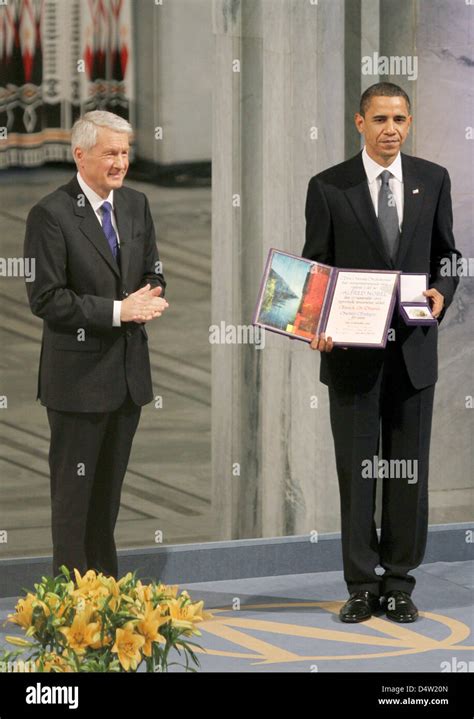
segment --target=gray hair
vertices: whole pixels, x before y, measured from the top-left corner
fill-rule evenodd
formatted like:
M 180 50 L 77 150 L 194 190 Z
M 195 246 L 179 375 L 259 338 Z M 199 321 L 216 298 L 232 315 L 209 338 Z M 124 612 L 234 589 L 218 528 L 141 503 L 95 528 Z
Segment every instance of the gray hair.
M 86 113 L 73 124 L 71 135 L 71 147 L 73 155 L 77 146 L 84 150 L 89 150 L 97 144 L 97 127 L 105 127 L 118 132 L 133 134 L 133 129 L 129 122 L 123 118 L 111 112 L 99 110 L 95 110 Z

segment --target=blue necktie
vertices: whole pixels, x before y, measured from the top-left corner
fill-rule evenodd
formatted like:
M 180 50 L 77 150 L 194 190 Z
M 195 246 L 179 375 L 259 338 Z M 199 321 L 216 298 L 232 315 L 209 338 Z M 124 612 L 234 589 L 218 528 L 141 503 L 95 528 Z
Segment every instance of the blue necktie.
M 119 248 L 117 235 L 113 227 L 111 220 L 111 214 L 112 206 L 107 200 L 101 205 L 102 215 L 102 227 L 115 260 L 119 263 Z

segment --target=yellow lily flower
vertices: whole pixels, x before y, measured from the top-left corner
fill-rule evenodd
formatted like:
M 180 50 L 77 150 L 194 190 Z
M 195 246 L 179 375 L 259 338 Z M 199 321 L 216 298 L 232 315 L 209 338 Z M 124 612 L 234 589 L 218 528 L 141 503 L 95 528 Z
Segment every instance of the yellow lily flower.
M 141 660 L 140 648 L 145 644 L 145 637 L 135 633 L 128 622 L 123 629 L 119 628 L 116 631 L 116 641 L 111 651 L 118 654 L 119 661 L 123 668 L 128 672 L 131 667 L 134 671 Z
M 177 598 L 178 590 L 180 585 L 166 585 L 160 582 L 157 586 L 157 593 L 166 595 L 168 597 L 173 598 Z
M 203 621 L 202 610 L 204 602 L 202 601 L 195 603 L 190 602 L 182 604 L 180 600 L 175 599 L 168 603 L 168 607 L 172 625 L 190 631 L 193 633 L 200 634 L 194 626 L 195 623 Z
M 159 627 L 164 624 L 170 621 L 170 618 L 162 615 L 159 607 L 155 609 L 148 605 L 142 619 L 137 623 L 136 627 L 137 631 L 145 637 L 145 643 L 142 648 L 143 655 L 150 657 L 152 654 L 152 643 L 155 642 L 166 643 L 165 639 L 159 632 Z
M 37 600 L 32 593 L 28 592 L 27 597 L 19 599 L 15 607 L 17 613 L 8 615 L 7 621 L 17 624 L 27 630 L 31 626 L 32 622 L 33 606 L 34 608 L 33 602 Z
M 101 593 L 104 593 L 104 588 L 107 594 L 111 594 L 115 597 L 118 597 L 120 594 L 120 587 L 116 580 L 112 577 L 107 577 L 100 575 L 100 581 L 102 585 L 101 589 Z
M 81 575 L 78 570 L 74 567 L 74 572 L 78 589 L 73 592 L 74 595 L 79 590 L 83 590 L 89 592 L 96 589 L 101 586 L 100 581 L 94 570 L 87 570 L 85 574 L 81 578 Z
M 108 603 L 108 605 L 114 612 L 118 610 L 122 601 L 120 591 L 119 585 L 113 577 L 105 577 L 103 574 L 99 575 L 99 579 L 101 586 L 94 591 L 93 596 L 94 601 L 102 606 L 105 599 L 106 601 L 111 595 L 112 597 Z
M 100 639 L 100 626 L 98 622 L 89 623 L 91 611 L 84 611 L 76 614 L 70 627 L 62 627 L 58 630 L 63 633 L 68 642 L 68 646 L 78 654 L 83 654 L 87 648 Z

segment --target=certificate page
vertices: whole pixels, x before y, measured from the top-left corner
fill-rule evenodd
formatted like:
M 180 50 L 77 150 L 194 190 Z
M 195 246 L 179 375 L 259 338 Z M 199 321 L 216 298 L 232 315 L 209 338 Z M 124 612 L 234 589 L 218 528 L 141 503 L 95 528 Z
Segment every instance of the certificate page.
M 334 291 L 325 330 L 326 337 L 332 337 L 334 343 L 345 345 L 383 345 L 386 327 L 390 319 L 388 315 L 392 305 L 398 274 L 394 272 L 382 272 L 342 270 L 338 272 Z

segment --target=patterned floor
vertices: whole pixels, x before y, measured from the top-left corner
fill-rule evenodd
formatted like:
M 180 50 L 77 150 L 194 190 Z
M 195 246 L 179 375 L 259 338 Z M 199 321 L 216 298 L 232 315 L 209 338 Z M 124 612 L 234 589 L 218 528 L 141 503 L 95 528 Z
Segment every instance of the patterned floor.
M 340 623 L 337 611 L 348 596 L 341 572 L 292 575 L 179 585 L 188 590 L 193 600 L 202 599 L 214 618 L 199 625 L 203 635 L 194 639 L 203 649 L 199 654 L 201 672 L 414 672 L 474 672 L 474 610 L 473 606 L 474 562 L 439 563 L 425 564 L 413 573 L 417 581 L 413 598 L 420 612 L 420 618 L 414 624 L 400 625 L 388 620 L 383 613 L 366 622 L 350 625 Z M 0 603 L 0 624 L 14 607 L 14 599 L 2 599 Z M 12 634 L 12 625 L 0 626 L 0 645 L 5 633 Z M 169 671 L 183 671 L 178 667 L 172 667 Z

